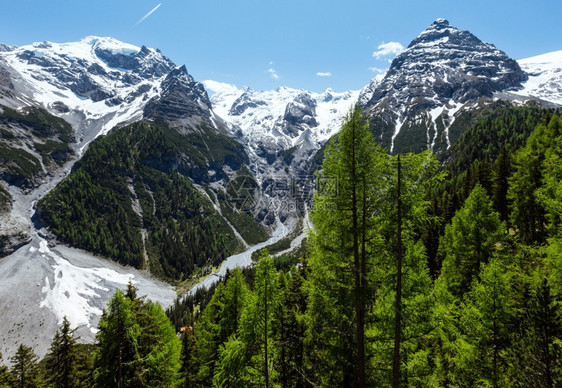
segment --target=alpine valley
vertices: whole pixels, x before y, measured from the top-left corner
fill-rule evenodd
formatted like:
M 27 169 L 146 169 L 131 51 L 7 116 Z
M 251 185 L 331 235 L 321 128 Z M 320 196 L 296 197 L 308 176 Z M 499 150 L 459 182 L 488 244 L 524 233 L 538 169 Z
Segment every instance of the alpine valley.
M 47 353 L 52 337 L 66 315 L 84 342 L 93 343 L 103 308 L 116 289 L 124 289 L 131 280 L 140 293 L 168 308 L 188 291 L 217 282 L 229 267 L 251 265 L 253 253 L 266 246 L 275 254 L 297 252 L 307 235 L 308 215 L 316 185 L 315 171 L 321 166 L 326 144 L 337 137 L 346 114 L 356 104 L 361 107 L 377 142 L 391 154 L 433 150 L 445 169 L 466 173 L 470 160 L 495 160 L 508 139 L 517 139 L 520 146 L 546 113 L 562 106 L 562 51 L 516 61 L 471 33 L 456 28 L 439 18 L 394 59 L 386 72 L 366 81 L 363 90 L 313 92 L 280 87 L 276 90 L 258 91 L 209 80 L 196 82 L 185 67 L 176 65 L 156 49 L 135 46 L 106 37 L 89 37 L 70 43 L 41 42 L 19 47 L 0 43 L 0 353 L 13 354 L 20 342 L 33 347 L 40 357 Z M 498 135 L 494 125 L 506 115 L 522 116 L 527 122 L 524 129 L 508 124 L 507 134 Z M 478 156 L 467 156 L 470 140 L 480 139 Z M 430 239 L 426 239 L 429 256 L 435 258 Z

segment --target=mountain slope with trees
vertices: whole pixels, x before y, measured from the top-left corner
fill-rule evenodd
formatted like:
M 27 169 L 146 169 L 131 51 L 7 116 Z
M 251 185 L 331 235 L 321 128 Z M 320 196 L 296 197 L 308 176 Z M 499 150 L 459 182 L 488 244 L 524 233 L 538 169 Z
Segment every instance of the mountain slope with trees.
M 210 170 L 215 180 L 227 178 L 225 168 L 240 169 L 245 157 L 240 145 L 231 139 L 204 127 L 198 132 L 182 134 L 162 121 L 136 123 L 113 131 L 92 144 L 67 178 L 38 203 L 38 211 L 42 220 L 61 241 L 116 260 L 122 264 L 148 269 L 155 274 L 170 279 L 180 280 L 205 267 L 216 265 L 226 257 L 240 249 L 240 244 L 227 220 L 216 209 L 211 199 L 218 196 L 208 189 Z M 248 233 L 252 231 L 258 240 L 267 239 L 267 233 L 261 225 L 249 218 L 245 226 Z M 205 148 L 207 143 L 213 148 Z
M 160 307 L 137 296 L 133 285 L 113 296 L 102 318 L 91 365 L 84 358 L 71 357 L 73 374 L 87 373 L 97 386 L 271 386 L 294 387 L 331 386 L 521 386 L 556 387 L 562 383 L 562 312 L 559 307 L 562 300 L 562 235 L 561 202 L 562 119 L 548 109 L 527 140 L 518 147 L 508 143 L 503 148 L 514 164 L 507 178 L 508 218 L 502 219 L 501 210 L 480 180 L 470 186 L 458 209 L 435 212 L 431 198 L 436 187 L 455 177 L 455 168 L 447 172 L 430 153 L 389 155 L 375 144 L 358 109 L 350 113 L 338 140 L 328 145 L 321 175 L 335 177 L 340 184 L 316 192 L 311 219 L 315 225 L 306 254 L 289 270 L 276 270 L 274 260 L 264 251 L 252 268 L 231 270 L 215 289 L 200 292 L 169 309 L 167 318 Z M 30 348 L 22 347 L 14 357 L 14 367 L 0 369 L 0 380 L 7 386 L 15 386 L 17 379 L 32 379 L 34 386 L 44 386 L 42 370 Z M 65 370 L 54 354 L 74 354 L 72 334 L 64 324 L 54 339 L 45 368 L 55 380 Z M 426 228 L 443 223 L 437 245 L 442 264 L 434 273 L 424 242 Z M 487 121 L 491 129 L 509 120 L 509 113 Z M 521 212 L 530 202 L 539 213 Z M 529 198 L 520 195 L 524 188 L 534 194 Z M 174 331 L 181 332 L 181 344 Z

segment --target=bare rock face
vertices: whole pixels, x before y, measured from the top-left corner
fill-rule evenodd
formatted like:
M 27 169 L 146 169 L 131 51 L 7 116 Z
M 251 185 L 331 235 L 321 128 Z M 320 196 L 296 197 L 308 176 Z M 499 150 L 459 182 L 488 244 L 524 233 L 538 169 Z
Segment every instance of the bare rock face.
M 316 108 L 317 104 L 315 100 L 314 101 L 308 93 L 301 93 L 292 101 L 286 106 L 285 114 L 283 118 L 285 122 L 285 132 L 292 137 L 299 136 L 304 124 L 309 128 L 313 128 L 318 126 L 318 122 L 316 119 Z
M 229 111 L 229 115 L 234 116 L 240 116 L 249 109 L 257 108 L 261 106 L 267 105 L 267 103 L 261 100 L 252 98 L 249 92 L 245 92 L 239 96 L 234 102 L 231 107 Z
M 144 110 L 145 117 L 158 116 L 163 117 L 171 121 L 193 117 L 199 117 L 209 122 L 211 114 L 212 107 L 203 85 L 199 82 L 195 82 L 192 76 L 188 74 L 184 66 L 172 70 L 161 84 L 162 92 L 159 96 L 148 102 Z
M 31 241 L 31 236 L 24 232 L 17 232 L 19 233 L 14 233 L 0 234 L 0 258 L 8 255 L 16 251 L 23 246 L 28 245 Z

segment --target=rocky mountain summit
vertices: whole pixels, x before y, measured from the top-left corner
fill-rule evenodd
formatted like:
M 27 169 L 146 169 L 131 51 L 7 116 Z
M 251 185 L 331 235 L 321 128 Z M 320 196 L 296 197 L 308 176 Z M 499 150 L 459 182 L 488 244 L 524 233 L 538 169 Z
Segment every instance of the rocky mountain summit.
M 195 116 L 211 125 L 211 109 L 207 94 L 201 84 L 194 81 L 185 68 L 177 66 L 158 50 L 145 47 L 138 47 L 109 38 L 87 37 L 77 42 L 63 43 L 44 42 L 18 47 L 4 45 L 0 50 L 0 87 L 1 104 L 18 109 L 22 105 L 39 106 L 70 123 L 77 131 L 79 147 L 83 147 L 100 134 L 105 134 L 115 126 L 133 122 L 147 116 L 156 115 L 164 116 L 169 120 L 184 119 Z
M 379 129 L 379 135 L 384 145 L 388 146 L 391 152 L 418 151 L 425 148 L 442 149 L 451 145 L 448 129 L 454 120 L 455 114 L 463 105 L 476 101 L 481 98 L 491 98 L 496 92 L 519 88 L 528 77 L 516 62 L 494 46 L 480 40 L 470 32 L 457 29 L 444 19 L 438 19 L 415 38 L 404 51 L 393 60 L 389 69 L 381 83 L 376 87 L 369 101 L 364 104 L 367 115 L 373 118 Z M 415 139 L 415 142 L 405 142 L 406 138 Z
M 329 89 L 321 93 L 283 87 L 268 91 L 256 91 L 249 88 L 238 88 L 232 85 L 211 81 L 204 81 L 206 87 L 214 93 L 210 98 L 214 111 L 228 123 L 228 131 L 245 145 L 249 153 L 253 171 L 260 177 L 270 175 L 283 175 L 285 166 L 294 175 L 307 174 L 309 165 L 308 160 L 325 142 L 339 131 L 343 118 L 350 108 L 357 100 L 360 91 L 351 91 L 339 93 Z

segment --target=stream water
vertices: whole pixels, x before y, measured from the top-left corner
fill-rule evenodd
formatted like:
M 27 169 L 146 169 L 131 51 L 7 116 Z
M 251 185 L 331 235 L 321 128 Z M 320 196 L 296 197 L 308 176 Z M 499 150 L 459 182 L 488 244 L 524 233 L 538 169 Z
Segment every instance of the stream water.
M 224 260 L 220 267 L 219 271 L 205 278 L 195 285 L 188 291 L 187 295 L 193 295 L 198 290 L 204 287 L 208 288 L 225 276 L 227 270 L 238 267 L 243 268 L 249 266 L 252 262 L 252 254 L 257 251 L 277 242 L 289 234 L 289 228 L 278 220 L 277 221 L 277 225 L 272 235 L 268 240 L 250 247 L 246 251 L 231 256 Z

